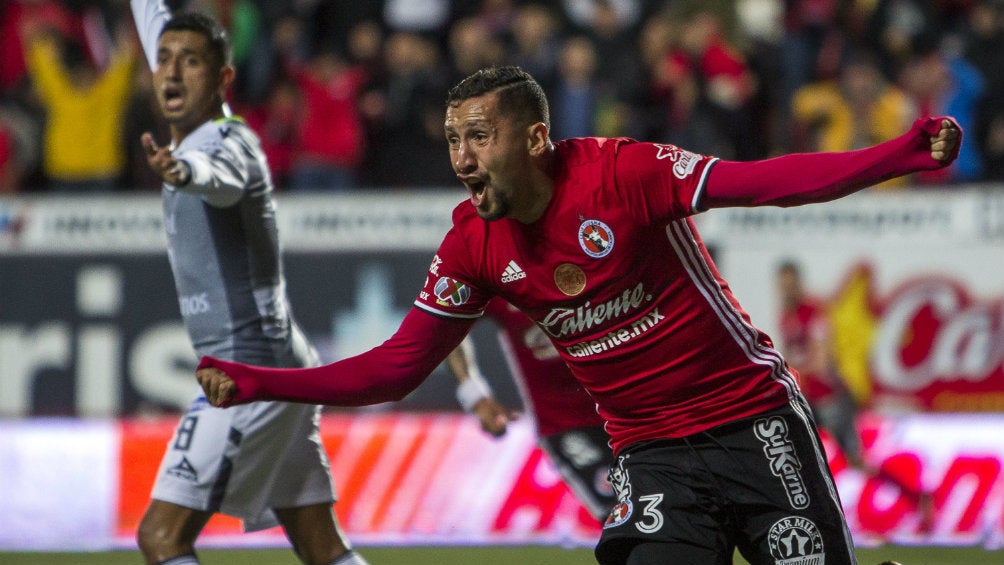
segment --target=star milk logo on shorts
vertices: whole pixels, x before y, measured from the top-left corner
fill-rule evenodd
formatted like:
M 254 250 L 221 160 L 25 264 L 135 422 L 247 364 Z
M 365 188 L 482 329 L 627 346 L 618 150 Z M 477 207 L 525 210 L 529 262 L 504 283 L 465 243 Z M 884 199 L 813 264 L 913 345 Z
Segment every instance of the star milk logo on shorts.
M 757 420 L 754 424 L 754 433 L 764 444 L 764 452 L 769 462 L 772 473 L 781 480 L 792 507 L 796 509 L 803 509 L 809 507 L 809 496 L 800 473 L 801 465 L 792 442 L 788 440 L 788 430 L 785 420 L 777 416 Z
M 608 476 L 609 481 L 615 493 L 618 502 L 610 511 L 607 518 L 604 523 L 603 529 L 611 528 L 619 526 L 623 524 L 630 519 L 633 511 L 633 505 L 630 499 L 632 492 L 628 471 L 624 466 L 624 461 L 631 455 L 623 455 L 618 457 L 617 464 L 610 469 Z
M 586 220 L 580 226 L 578 230 L 579 244 L 589 257 L 600 258 L 607 256 L 612 251 L 614 243 L 614 236 L 612 231 L 604 222 L 597 220 Z
M 449 277 L 441 277 L 436 283 L 434 287 L 434 292 L 437 298 L 437 302 L 445 306 L 459 306 L 467 302 L 471 292 L 468 286 L 456 280 Z
M 770 529 L 768 535 L 768 544 L 776 565 L 825 565 L 825 555 L 822 537 L 816 526 L 811 520 L 797 516 L 791 516 L 777 521 Z

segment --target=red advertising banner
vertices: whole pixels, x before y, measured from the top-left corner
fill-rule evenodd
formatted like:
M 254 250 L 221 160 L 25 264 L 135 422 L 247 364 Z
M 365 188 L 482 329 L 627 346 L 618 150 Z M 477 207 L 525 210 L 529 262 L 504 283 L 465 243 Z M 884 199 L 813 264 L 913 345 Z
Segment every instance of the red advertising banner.
M 496 441 L 484 435 L 473 419 L 459 414 L 421 413 L 326 414 L 321 427 L 340 498 L 335 508 L 351 539 L 362 545 L 495 544 L 536 544 L 593 545 L 601 529 L 575 499 L 545 455 L 535 444 L 531 421 L 516 422 L 505 437 Z M 852 531 L 861 545 L 891 542 L 914 544 L 981 545 L 994 548 L 1004 546 L 1004 476 L 1004 443 L 998 431 L 1004 423 L 1004 417 L 971 415 L 919 415 L 888 417 L 864 413 L 859 422 L 866 459 L 874 471 L 868 474 L 850 467 L 836 445 L 824 434 L 824 442 Z M 118 545 L 131 545 L 163 448 L 170 437 L 173 422 L 163 420 L 123 422 L 121 429 L 120 487 L 114 536 Z M 286 544 L 279 530 L 243 536 L 238 520 L 219 516 L 210 522 L 205 539 L 208 544 Z M 930 499 L 933 512 L 925 516 L 920 503 L 920 492 Z
M 358 545 L 412 545 L 529 544 L 591 546 L 601 531 L 563 483 L 545 454 L 536 447 L 532 421 L 515 421 L 505 437 L 495 440 L 483 434 L 474 418 L 454 413 L 327 413 L 322 420 L 323 441 L 332 460 L 332 472 L 340 498 L 335 508 L 346 531 Z M 851 530 L 860 546 L 884 543 L 982 546 L 992 549 L 1004 548 L 1004 443 L 999 430 L 1004 428 L 1004 416 L 997 414 L 924 414 L 889 416 L 866 413 L 858 420 L 868 472 L 851 468 L 834 443 L 824 434 L 824 443 Z M 90 421 L 56 419 L 0 420 L 0 497 L 6 508 L 0 516 L 0 550 L 69 550 L 135 547 L 135 529 L 146 505 L 159 460 L 173 430 L 174 418 Z M 278 529 L 244 535 L 237 519 L 219 516 L 211 521 L 201 542 L 208 546 L 285 546 L 287 542 Z M 924 513 L 922 500 L 930 501 L 931 513 Z
M 978 297 L 962 279 L 942 273 L 918 274 L 905 279 L 887 293 L 877 291 L 874 283 L 876 267 L 864 263 L 852 268 L 830 303 L 830 313 L 840 371 L 862 397 L 871 396 L 877 403 L 915 410 L 951 411 L 1004 411 L 1004 296 Z

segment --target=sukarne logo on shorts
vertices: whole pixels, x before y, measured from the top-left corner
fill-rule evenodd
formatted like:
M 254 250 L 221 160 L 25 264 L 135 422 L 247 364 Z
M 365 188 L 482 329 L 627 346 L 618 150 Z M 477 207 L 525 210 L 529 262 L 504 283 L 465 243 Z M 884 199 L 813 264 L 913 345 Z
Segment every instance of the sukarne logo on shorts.
M 792 507 L 796 509 L 803 509 L 809 506 L 810 499 L 800 472 L 802 466 L 795 451 L 794 445 L 788 438 L 788 429 L 784 419 L 776 416 L 757 420 L 754 424 L 754 432 L 758 439 L 764 443 L 764 451 L 770 466 L 771 472 L 781 480 Z

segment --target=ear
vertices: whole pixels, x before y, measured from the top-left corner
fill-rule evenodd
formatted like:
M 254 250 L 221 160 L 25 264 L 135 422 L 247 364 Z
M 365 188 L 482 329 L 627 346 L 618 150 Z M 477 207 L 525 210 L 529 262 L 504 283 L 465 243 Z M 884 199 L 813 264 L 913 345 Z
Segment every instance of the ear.
M 230 65 L 225 65 L 219 70 L 220 92 L 226 92 L 233 82 L 235 78 L 236 74 L 235 68 Z
M 528 134 L 527 143 L 530 154 L 536 157 L 542 155 L 549 145 L 549 136 L 548 127 L 542 122 L 537 122 L 528 127 Z

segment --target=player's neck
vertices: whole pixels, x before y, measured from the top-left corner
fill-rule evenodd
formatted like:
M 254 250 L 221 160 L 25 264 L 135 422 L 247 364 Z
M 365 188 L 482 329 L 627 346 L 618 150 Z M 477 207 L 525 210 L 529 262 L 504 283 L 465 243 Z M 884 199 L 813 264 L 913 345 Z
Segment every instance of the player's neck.
M 529 188 L 526 199 L 509 217 L 524 224 L 531 224 L 537 221 L 543 216 L 549 205 L 554 193 L 554 156 L 553 151 L 547 151 L 537 159 L 533 166 L 528 179 Z
M 229 116 L 228 112 L 226 112 L 222 106 L 218 110 L 204 115 L 203 119 L 189 123 L 173 123 L 169 125 L 172 140 L 175 146 L 181 143 L 188 135 L 208 122 L 214 121 Z

